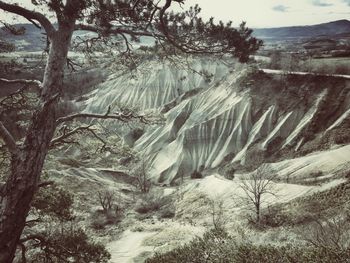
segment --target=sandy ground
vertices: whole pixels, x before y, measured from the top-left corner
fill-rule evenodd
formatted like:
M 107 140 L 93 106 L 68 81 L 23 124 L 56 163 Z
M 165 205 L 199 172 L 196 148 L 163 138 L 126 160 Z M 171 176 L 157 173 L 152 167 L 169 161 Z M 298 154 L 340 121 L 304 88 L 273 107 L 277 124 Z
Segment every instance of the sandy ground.
M 127 229 L 123 234 L 123 236 L 119 240 L 111 242 L 106 246 L 111 255 L 110 263 L 130 263 L 135 262 L 135 258 L 144 252 L 153 251 L 153 247 L 149 246 L 143 246 L 143 242 L 146 238 L 150 237 L 156 233 L 152 232 L 133 232 Z

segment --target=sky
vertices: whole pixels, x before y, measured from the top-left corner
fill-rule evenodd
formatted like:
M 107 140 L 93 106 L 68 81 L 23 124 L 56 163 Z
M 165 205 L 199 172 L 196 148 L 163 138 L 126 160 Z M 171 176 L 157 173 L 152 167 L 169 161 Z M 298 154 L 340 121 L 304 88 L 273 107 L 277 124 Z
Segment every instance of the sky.
M 248 26 L 256 28 L 269 27 L 291 26 L 296 25 L 309 25 L 328 22 L 343 19 L 350 19 L 350 0 L 186 0 L 186 4 L 181 8 L 185 8 L 197 4 L 202 8 L 202 14 L 203 18 L 208 18 L 213 17 L 219 20 L 227 21 L 232 20 L 234 25 L 238 25 L 241 21 L 246 21 Z M 0 10 L 0 19 L 9 22 L 24 22 L 27 20 L 11 17 Z M 31 7 L 30 0 L 22 0 L 16 2 L 25 7 Z M 180 10 L 180 7 L 175 7 L 174 10 Z

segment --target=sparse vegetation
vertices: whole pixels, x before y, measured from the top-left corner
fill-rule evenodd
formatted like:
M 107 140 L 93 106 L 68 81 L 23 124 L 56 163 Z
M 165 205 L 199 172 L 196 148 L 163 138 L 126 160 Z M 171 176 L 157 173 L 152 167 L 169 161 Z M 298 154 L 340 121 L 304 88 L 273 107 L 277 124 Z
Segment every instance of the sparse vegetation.
M 102 208 L 102 210 L 97 210 L 91 214 L 91 226 L 96 230 L 100 230 L 105 228 L 105 226 L 110 225 L 116 224 L 122 221 L 123 211 L 119 204 L 117 204 L 117 200 L 115 191 L 110 190 L 106 190 L 102 191 L 98 191 L 98 201 Z
M 143 195 L 141 199 L 136 203 L 135 207 L 135 211 L 136 211 L 141 214 L 145 214 L 155 212 L 166 206 L 170 205 L 171 199 L 170 197 L 164 197 L 159 194 L 155 193 L 148 193 Z M 169 208 L 168 206 L 167 209 Z
M 73 202 L 73 195 L 50 182 L 46 186 L 41 188 L 37 194 L 32 204 L 31 217 L 34 219 L 27 220 L 26 227 L 20 241 L 18 248 L 18 257 L 24 262 L 70 262 L 70 261 L 86 263 L 92 262 L 101 263 L 108 262 L 110 255 L 103 245 L 93 242 L 82 228 L 76 226 L 75 216 L 72 208 Z
M 303 227 L 299 235 L 307 242 L 314 247 L 317 248 L 326 250 L 330 254 L 331 254 L 339 250 L 344 251 L 350 248 L 350 243 L 348 237 L 350 234 L 350 222 L 349 213 L 343 218 L 335 217 L 324 219 L 321 218 L 317 219 Z
M 32 262 L 77 262 L 88 263 L 92 262 L 101 263 L 106 263 L 110 260 L 110 255 L 106 250 L 103 245 L 95 243 L 90 241 L 86 233 L 82 229 L 73 227 L 63 227 L 55 229 L 50 229 L 50 231 L 41 233 L 35 236 L 28 236 L 22 240 L 30 243 L 34 251 L 31 257 Z
M 70 0 L 44 1 L 32 1 L 36 10 L 39 5 L 48 10 L 40 16 L 26 9 L 46 33 L 48 53 L 27 54 L 15 60 L 11 55 L 0 58 L 0 97 L 0 262 L 32 263 L 107 263 L 110 256 L 104 245 L 116 245 L 111 248 L 140 251 L 146 246 L 144 253 L 132 255 L 135 263 L 151 255 L 147 262 L 220 263 L 232 262 L 263 263 L 307 263 L 350 262 L 350 230 L 348 210 L 350 202 L 350 172 L 336 174 L 322 164 L 311 172 L 287 167 L 288 163 L 266 166 L 262 164 L 350 143 L 349 118 L 341 119 L 349 105 L 349 81 L 342 77 L 291 74 L 292 70 L 326 74 L 350 74 L 349 58 L 325 58 L 323 54 L 287 50 L 271 54 L 271 61 L 257 64 L 251 56 L 262 43 L 251 36 L 252 32 L 243 23 L 236 29 L 229 23 L 204 22 L 200 17 L 198 5 L 184 13 L 168 12 L 171 3 L 182 4 L 183 0 L 155 1 L 88 1 Z M 115 95 L 97 91 L 106 79 L 109 86 L 124 84 L 128 89 L 137 82 L 137 96 L 146 97 L 147 105 L 139 105 L 138 98 L 127 98 L 119 105 L 111 101 L 120 101 Z M 101 71 L 75 64 L 75 56 L 67 56 L 69 47 L 85 52 L 87 57 L 78 61 L 96 62 Z M 159 65 L 174 59 L 173 54 L 186 65 L 160 72 L 161 77 L 153 79 Z M 151 122 L 146 116 L 155 104 L 165 114 L 168 122 Z M 77 38 L 69 44 L 74 29 L 93 30 L 93 39 Z M 142 44 L 156 37 L 155 46 L 143 46 L 132 52 L 133 40 Z M 286 199 L 271 198 L 272 203 L 266 207 L 262 204 L 275 194 L 276 190 L 287 193 Z M 23 11 L 19 6 L 0 0 L 0 10 L 7 9 Z M 210 53 L 221 59 L 214 68 L 211 63 L 197 64 L 207 59 Z M 0 52 L 13 50 L 14 46 L 0 39 Z M 283 70 L 283 74 L 263 73 L 260 66 Z M 44 18 L 52 10 L 58 18 L 56 25 L 51 25 L 52 17 Z M 282 167 L 275 185 L 276 173 L 266 167 Z M 223 98 L 217 106 L 197 107 Z M 198 76 L 184 70 L 195 65 Z M 52 172 L 52 181 L 43 181 L 47 171 Z M 123 244 L 124 238 L 134 241 L 128 249 Z M 47 67 L 32 65 L 48 59 Z M 153 96 L 157 101 L 161 96 L 167 104 L 153 103 Z M 119 82 L 126 72 L 131 81 Z M 323 91 L 324 96 L 314 108 L 315 102 Z M 198 143 L 198 152 L 188 149 Z M 245 208 L 249 209 L 249 223 L 246 219 Z M 218 121 L 230 121 L 230 125 L 221 125 Z M 297 135 L 286 144 L 288 135 Z M 329 129 L 338 119 L 343 122 Z M 245 62 L 249 65 L 237 65 L 237 60 Z M 137 75 L 144 70 L 146 79 Z M 90 102 L 101 95 L 96 104 Z M 157 88 L 172 86 L 165 91 Z M 107 38 L 115 33 L 120 37 Z M 115 243 L 112 238 L 121 236 Z M 105 113 L 98 112 L 105 106 Z M 157 87 L 156 95 L 151 89 Z
M 346 212 L 350 203 L 349 195 L 350 187 L 349 182 L 345 182 L 335 187 L 325 191 L 318 192 L 308 196 L 297 198 L 285 204 L 281 204 L 270 206 L 262 211 L 261 221 L 261 225 L 267 227 L 294 226 L 300 226 L 309 224 L 318 220 L 331 217 L 335 215 L 340 215 L 340 217 L 345 217 L 347 216 Z
M 306 57 L 302 55 L 296 53 L 292 53 L 277 51 L 273 51 L 270 56 L 270 62 L 262 64 L 264 66 L 273 69 L 284 70 L 286 73 L 291 72 L 308 72 L 322 74 L 329 74 L 350 75 L 350 68 L 349 63 L 350 59 L 348 57 L 340 58 L 320 58 Z
M 332 262 L 337 263 L 349 262 L 350 252 L 350 248 L 333 250 L 326 250 L 321 247 L 307 246 L 288 244 L 287 245 L 275 246 L 267 244 L 261 245 L 255 245 L 249 242 L 245 243 L 237 242 L 234 238 L 229 235 L 222 229 L 214 229 L 206 233 L 202 237 L 198 237 L 188 244 L 164 254 L 157 254 L 145 262 L 148 263 L 177 263 L 194 262 L 198 263 L 205 262 L 217 263 L 221 262 L 234 263 L 238 262 L 261 263 L 278 263 L 282 262 L 291 263 L 328 263 Z

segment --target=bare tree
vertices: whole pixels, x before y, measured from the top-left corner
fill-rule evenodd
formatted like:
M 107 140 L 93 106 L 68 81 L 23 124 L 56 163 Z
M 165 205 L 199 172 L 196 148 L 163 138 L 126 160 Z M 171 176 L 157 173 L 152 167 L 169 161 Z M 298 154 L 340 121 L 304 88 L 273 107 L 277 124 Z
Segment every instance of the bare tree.
M 114 204 L 114 194 L 113 192 L 109 190 L 104 190 L 106 191 L 99 191 L 98 194 L 98 198 L 99 202 L 102 207 L 104 212 L 106 213 L 112 209 Z
M 266 165 L 261 165 L 258 169 L 251 173 L 248 177 L 243 179 L 240 185 L 241 189 L 245 192 L 244 200 L 248 202 L 248 204 L 253 206 L 253 209 L 256 215 L 255 220 L 256 223 L 260 223 L 261 207 L 264 201 L 263 198 L 267 195 L 275 195 L 274 190 L 274 185 L 273 180 L 275 176 L 274 172 L 268 169 Z
M 37 0 L 32 2 L 34 10 L 25 8 L 18 4 L 0 0 L 0 9 L 7 12 L 23 17 L 39 28 L 44 29 L 49 43 L 48 47 L 49 51 L 43 81 L 39 83 L 40 91 L 40 105 L 34 113 L 29 126 L 22 142 L 17 142 L 5 125 L 0 125 L 0 136 L 5 143 L 11 156 L 10 165 L 10 173 L 5 184 L 0 190 L 1 195 L 0 204 L 0 262 L 12 262 L 21 236 L 34 194 L 37 190 L 43 165 L 56 129 L 62 123 L 57 121 L 60 104 L 65 87 L 63 83 L 66 68 L 70 63 L 68 53 L 71 43 L 73 32 L 77 30 L 91 31 L 95 34 L 86 47 L 91 47 L 90 43 L 99 41 L 105 44 L 109 35 L 116 35 L 123 40 L 125 49 L 120 51 L 120 57 L 131 58 L 130 40 L 143 36 L 154 37 L 168 52 L 192 54 L 210 54 L 219 56 L 230 54 L 243 62 L 249 60 L 249 55 L 253 53 L 261 46 L 262 42 L 251 36 L 252 30 L 248 29 L 243 22 L 237 30 L 231 23 L 225 24 L 221 23 L 215 24 L 213 19 L 207 22 L 203 21 L 199 15 L 200 9 L 197 5 L 188 12 L 176 13 L 168 11 L 173 3 L 181 4 L 186 0 L 172 0 L 160 1 L 146 0 L 128 1 L 124 0 L 108 1 L 73 0 Z M 75 118 L 98 118 L 102 116 L 77 114 L 62 120 L 69 121 Z M 130 115 L 120 118 L 120 114 L 111 114 L 115 120 L 129 119 Z M 57 25 L 51 23 L 56 17 Z M 40 10 L 47 10 L 46 14 Z
M 133 170 L 133 176 L 135 177 L 136 181 L 136 187 L 143 193 L 148 193 L 151 187 L 151 182 L 149 178 L 148 167 L 148 166 L 144 158 L 145 157 L 142 157 L 140 162 L 137 167 Z
M 218 229 L 216 230 L 223 229 L 228 219 L 225 214 L 224 201 L 222 197 L 219 196 L 211 199 L 210 198 L 209 205 L 210 211 L 213 227 L 214 225 L 214 229 Z

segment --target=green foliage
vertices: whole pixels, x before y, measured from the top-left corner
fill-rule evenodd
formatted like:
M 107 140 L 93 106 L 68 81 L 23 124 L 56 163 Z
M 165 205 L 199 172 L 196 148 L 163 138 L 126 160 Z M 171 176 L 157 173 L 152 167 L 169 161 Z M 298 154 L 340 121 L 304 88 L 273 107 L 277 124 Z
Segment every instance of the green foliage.
M 283 213 L 283 212 L 279 206 L 272 206 L 267 209 L 267 211 L 264 211 L 261 216 L 260 222 L 260 226 L 267 227 L 277 227 L 282 226 L 286 224 L 291 221 L 290 215 L 288 215 L 285 213 Z
M 297 198 L 288 203 L 283 204 L 283 206 L 279 204 L 269 207 L 262 211 L 261 224 L 266 227 L 295 226 L 307 224 L 323 217 L 333 216 L 340 213 L 341 216 L 344 216 L 346 211 L 350 204 L 350 182 L 348 181 L 328 190 L 317 192 L 311 195 Z M 346 176 L 345 172 L 344 176 Z
M 32 208 L 34 208 L 40 215 L 44 215 L 57 218 L 61 221 L 69 221 L 73 219 L 73 213 L 71 208 L 73 204 L 73 197 L 70 193 L 55 185 L 46 187 L 42 187 L 37 193 L 32 203 Z
M 225 262 L 239 262 L 262 263 L 278 263 L 282 262 L 299 263 L 313 263 L 348 262 L 350 254 L 350 249 L 345 250 L 333 251 L 327 250 L 322 248 L 293 246 L 291 245 L 286 246 L 282 246 L 262 245 L 258 246 L 251 244 L 245 244 L 237 246 L 234 257 L 230 260 Z
M 79 229 L 57 229 L 51 232 L 43 233 L 45 238 L 37 245 L 33 245 L 41 248 L 39 252 L 35 253 L 33 257 L 33 262 L 50 262 L 65 263 L 70 262 L 93 263 L 105 263 L 110 259 L 110 255 L 105 248 L 101 245 L 90 241 L 86 233 L 82 229 L 78 228 Z
M 232 256 L 229 247 L 231 242 L 233 242 L 232 238 L 222 229 L 213 229 L 213 230 L 206 232 L 203 237 L 198 237 L 196 238 L 188 244 L 171 251 L 164 254 L 157 254 L 151 258 L 145 261 L 148 263 L 173 263 L 190 262 L 194 263 L 211 262 L 213 263 L 218 262 L 224 262 L 223 259 L 228 256 Z M 229 254 L 224 255 L 222 251 L 228 252 Z
M 221 21 L 216 25 L 213 18 L 206 22 L 204 22 L 200 16 L 201 8 L 197 5 L 185 12 L 174 14 L 175 13 L 165 14 L 165 21 L 166 25 L 162 24 L 156 28 L 163 31 L 165 25 L 176 38 L 170 39 L 172 45 L 187 53 L 200 53 L 220 51 L 220 49 L 213 47 L 225 43 L 225 52 L 229 53 L 238 58 L 240 62 L 247 62 L 249 58 L 249 55 L 257 51 L 262 44 L 262 41 L 252 37 L 252 30 L 246 27 L 246 23 L 242 22 L 238 29 L 234 28 L 231 21 L 225 24 Z M 202 43 L 199 46 L 198 43 Z
M 50 185 L 40 188 L 32 203 L 31 215 L 38 217 L 26 227 L 22 236 L 21 242 L 26 248 L 26 256 L 29 262 L 46 262 L 61 263 L 72 262 L 91 263 L 89 262 L 101 263 L 108 262 L 110 255 L 102 245 L 92 242 L 84 230 L 78 227 L 75 227 L 74 216 L 72 209 L 73 201 L 74 203 L 73 195 L 61 188 L 55 185 Z
M 238 243 L 222 229 L 216 229 L 205 233 L 203 237 L 197 238 L 188 244 L 164 254 L 157 254 L 145 262 L 148 263 L 183 263 L 187 262 L 198 263 L 206 262 L 215 263 L 239 263 L 243 262 L 250 263 L 312 263 L 349 262 L 350 254 L 350 249 L 338 250 L 332 250 L 319 247 L 288 245 L 283 246 L 263 245 L 256 245 L 249 243 Z

